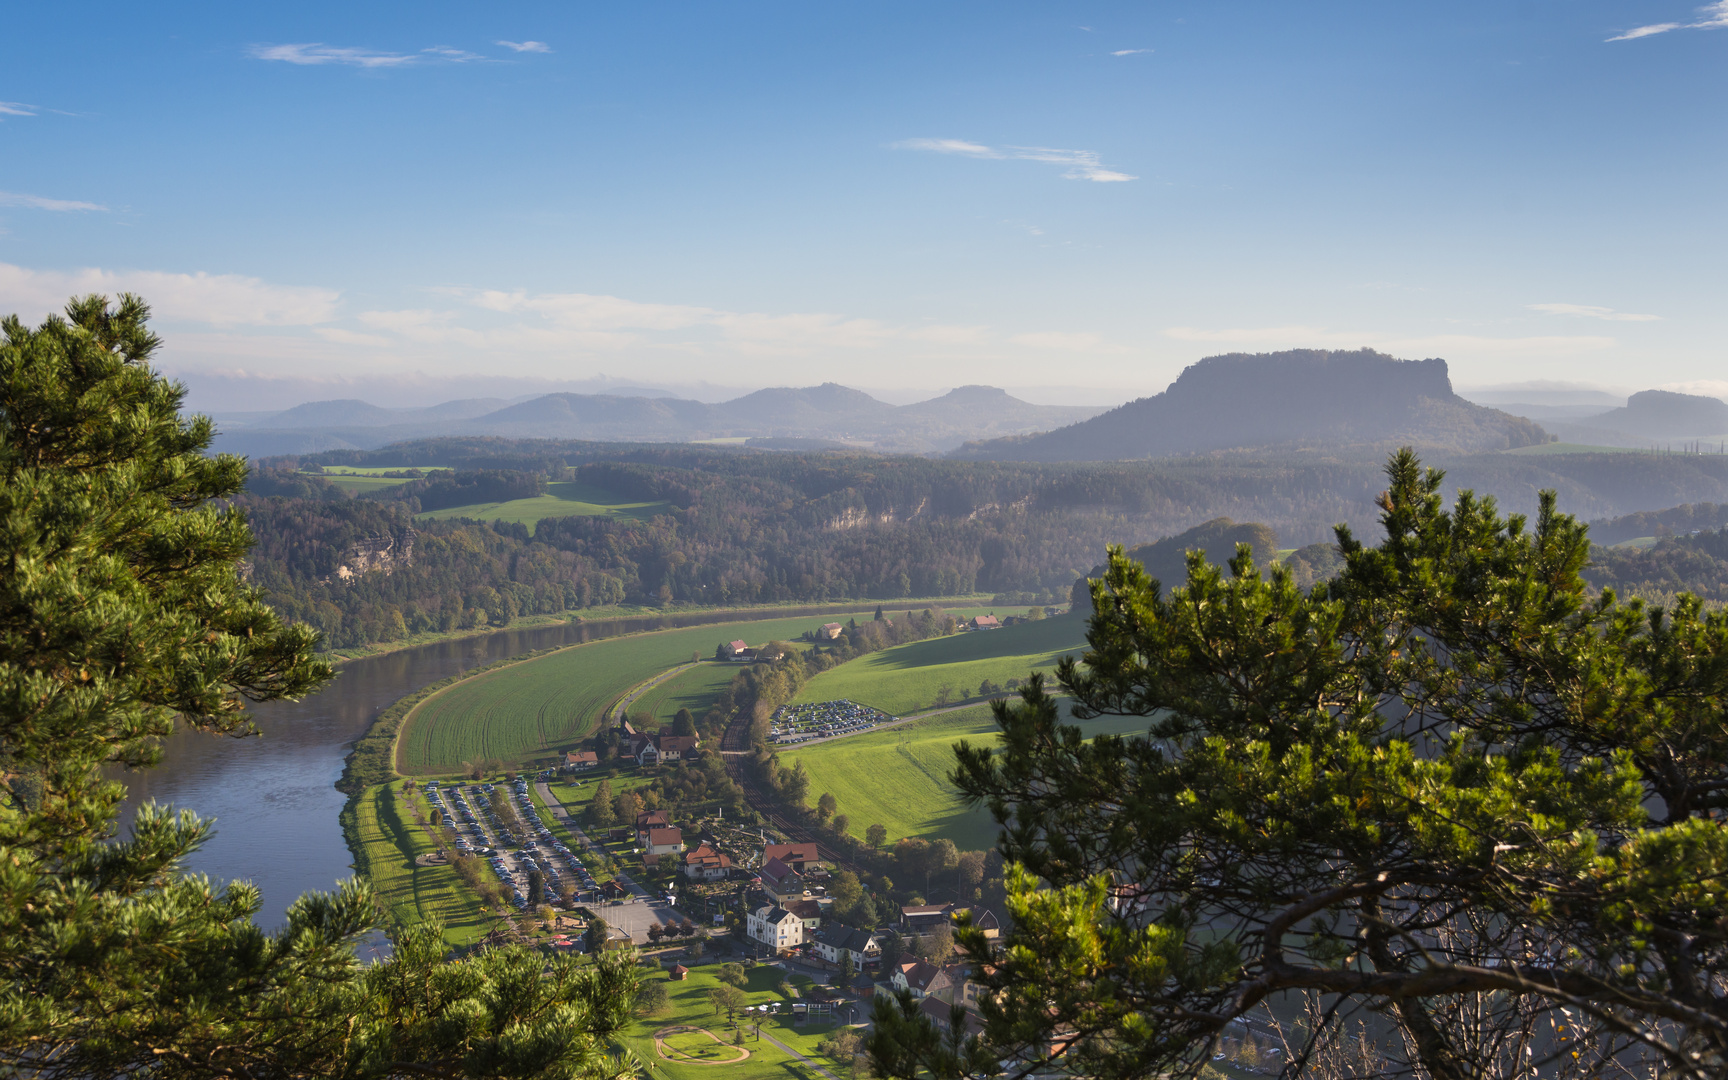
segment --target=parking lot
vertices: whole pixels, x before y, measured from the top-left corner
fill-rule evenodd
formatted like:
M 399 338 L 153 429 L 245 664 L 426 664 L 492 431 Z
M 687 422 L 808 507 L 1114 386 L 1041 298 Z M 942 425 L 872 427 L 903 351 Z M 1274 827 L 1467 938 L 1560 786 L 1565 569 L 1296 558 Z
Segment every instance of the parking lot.
M 512 902 L 520 910 L 527 909 L 531 893 L 530 874 L 536 872 L 543 878 L 543 902 L 560 907 L 559 892 L 566 882 L 574 889 L 578 904 L 598 901 L 597 884 L 582 860 L 542 822 L 528 794 L 527 781 L 520 778 L 508 786 L 482 783 L 441 785 L 429 780 L 424 788 L 428 799 L 457 834 L 457 850 L 486 858 L 496 876 L 511 895 Z M 500 799 L 512 800 L 516 814 L 527 830 L 520 847 L 499 846 L 503 833 L 492 801 Z
M 867 731 L 879 725 L 894 722 L 897 718 L 880 710 L 844 699 L 826 702 L 783 705 L 771 717 L 770 741 L 777 744 L 792 744 L 818 739 L 825 739 Z

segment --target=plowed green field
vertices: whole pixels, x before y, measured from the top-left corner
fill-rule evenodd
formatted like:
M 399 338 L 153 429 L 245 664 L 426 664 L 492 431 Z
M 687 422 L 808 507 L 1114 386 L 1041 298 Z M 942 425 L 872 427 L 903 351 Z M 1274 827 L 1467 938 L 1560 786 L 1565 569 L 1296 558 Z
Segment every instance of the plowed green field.
M 874 732 L 780 752 L 783 765 L 801 761 L 810 775 L 810 802 L 825 792 L 835 795 L 839 813 L 849 816 L 849 832 L 861 838 L 870 824 L 885 825 L 890 845 L 905 835 L 949 839 L 964 851 L 992 847 L 997 831 L 986 810 L 965 807 L 947 778 L 954 765 L 953 744 L 964 737 L 975 745 L 994 742 L 998 731 L 987 705 L 979 705 Z M 1099 718 L 1078 725 L 1087 736 L 1145 730 L 1145 719 Z
M 808 703 L 846 698 L 900 716 L 934 707 L 941 687 L 950 687 L 952 702 L 960 703 L 962 690 L 974 694 L 985 679 L 1004 685 L 1009 677 L 1023 678 L 1035 670 L 1051 673 L 1061 655 L 1083 653 L 1085 622 L 1074 618 L 1055 618 L 1019 624 L 995 630 L 977 631 L 903 645 L 865 656 L 820 674 L 806 685 L 795 700 Z

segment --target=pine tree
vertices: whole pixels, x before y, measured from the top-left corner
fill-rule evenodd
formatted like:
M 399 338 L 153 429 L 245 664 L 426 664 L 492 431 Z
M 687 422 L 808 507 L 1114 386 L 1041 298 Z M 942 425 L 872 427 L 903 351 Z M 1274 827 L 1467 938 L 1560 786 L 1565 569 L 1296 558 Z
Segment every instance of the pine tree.
M 598 784 L 590 802 L 589 811 L 590 820 L 596 827 L 607 828 L 617 822 L 610 779 L 601 779 Z
M 12 317 L 0 324 L 0 774 L 6 783 L 0 847 L 0 1071 L 40 1077 L 381 1077 L 414 1072 L 459 1077 L 608 1072 L 607 1043 L 626 1021 L 612 996 L 636 982 L 633 965 L 554 962 L 511 948 L 450 965 L 438 926 L 394 930 L 391 959 L 362 967 L 354 945 L 378 924 L 380 908 L 368 885 L 353 882 L 296 900 L 275 935 L 255 926 L 260 891 L 249 883 L 219 887 L 181 872 L 182 861 L 209 835 L 209 824 L 145 804 L 126 839 L 114 838 L 123 786 L 102 777 L 105 765 L 154 765 L 177 721 L 211 734 L 248 735 L 247 702 L 299 697 L 331 678 L 312 629 L 283 623 L 236 571 L 254 542 L 243 515 L 225 501 L 242 489 L 247 464 L 231 456 L 204 457 L 214 431 L 207 417 L 181 418 L 184 389 L 157 376 L 148 362 L 159 346 L 140 299 L 124 295 L 116 308 L 100 297 L 81 298 L 34 330 Z
M 1371 549 L 1340 527 L 1341 576 L 1305 592 L 1281 566 L 1264 579 L 1245 544 L 1225 572 L 1191 552 L 1184 584 L 1168 593 L 1118 548 L 1092 589 L 1087 653 L 1057 666 L 1075 716 L 1142 715 L 1146 733 L 1084 740 L 1038 675 L 1017 704 L 996 703 L 1000 745 L 957 745 L 956 784 L 1001 823 L 1011 928 L 999 944 L 962 922 L 958 935 L 982 982 L 983 1041 L 960 1048 L 941 1042 L 911 1001 L 880 1001 L 870 1051 L 885 1076 L 993 1074 L 1002 1059 L 1060 1046 L 1052 1071 L 1111 1078 L 1199 1074 L 1218 1038 L 1266 1008 L 1313 1012 L 1301 1054 L 1324 1049 L 1344 1016 L 1371 1009 L 1388 1027 L 1376 1071 L 1451 1080 L 1526 1075 L 1536 1062 L 1564 1061 L 1567 1075 L 1657 1075 L 1703 1080 L 1728 1074 L 1728 657 L 1728 616 L 1683 595 L 1667 611 L 1587 593 L 1580 572 L 1591 556 L 1586 530 L 1543 493 L 1535 522 L 1499 516 L 1493 501 L 1463 493 L 1445 510 L 1440 475 L 1403 450 L 1388 464 L 1381 546 Z

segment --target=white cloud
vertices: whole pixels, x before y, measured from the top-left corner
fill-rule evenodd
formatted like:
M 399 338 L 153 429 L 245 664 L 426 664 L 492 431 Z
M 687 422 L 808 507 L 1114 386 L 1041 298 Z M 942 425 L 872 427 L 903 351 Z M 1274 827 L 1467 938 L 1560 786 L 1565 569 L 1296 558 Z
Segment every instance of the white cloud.
M 1021 333 L 1010 336 L 1009 341 L 1013 344 L 1035 349 L 1071 352 L 1107 353 L 1123 353 L 1131 351 L 1124 347 L 1110 342 L 1094 332 L 1074 332 L 1050 331 Z
M 322 43 L 298 43 L 292 44 L 254 46 L 250 52 L 255 58 L 304 66 L 343 65 L 367 68 L 387 68 L 407 66 L 425 62 L 465 63 L 486 60 L 482 55 L 444 46 L 435 46 L 423 49 L 416 53 L 395 53 L 355 47 L 328 46 Z
M 1728 28 L 1728 0 L 1717 0 L 1696 10 L 1700 20 L 1691 23 L 1667 22 L 1638 27 L 1606 40 L 1610 42 L 1632 40 L 1664 33 L 1679 29 L 1701 29 L 1706 30 Z
M 506 313 L 526 312 L 539 315 L 562 325 L 585 330 L 609 330 L 627 328 L 658 330 L 681 329 L 709 322 L 725 313 L 709 308 L 635 302 L 612 296 L 587 294 L 528 294 L 522 291 L 508 293 L 486 289 L 468 296 L 469 302 L 484 309 Z
M 0 262 L 0 311 L 20 314 L 27 322 L 63 308 L 70 297 L 92 293 L 111 295 L 129 291 L 144 296 L 159 317 L 222 326 L 308 326 L 333 320 L 340 293 L 325 288 L 272 285 L 255 278 L 233 275 L 188 274 L 157 271 L 117 271 L 89 268 L 66 272 L 34 270 Z
M 389 347 L 395 344 L 391 339 L 380 335 L 366 334 L 339 328 L 325 327 L 314 328 L 314 333 L 324 340 L 339 344 L 375 347 Z
M 1000 159 L 1008 156 L 990 147 L 957 139 L 914 138 L 892 144 L 894 148 L 918 150 L 983 158 Z
M 435 46 L 420 50 L 423 56 L 428 56 L 438 61 L 458 63 L 463 63 L 487 60 L 483 55 L 445 46 Z
M 553 50 L 545 42 L 531 41 L 514 42 L 500 39 L 496 44 L 509 48 L 517 52 L 540 53 L 549 53 Z
M 1648 322 L 1662 320 L 1658 315 L 1620 312 L 1604 307 L 1563 303 L 1529 304 L 1529 309 L 1549 314 L 1594 318 L 1611 321 Z
M 1636 28 L 1605 40 L 1609 42 L 1631 40 L 1663 33 L 1680 28 L 1682 24 L 1670 22 L 1668 23 L 1652 24 Z
M 16 102 L 0 101 L 0 115 L 7 116 L 14 116 L 29 117 L 38 115 L 39 110 L 37 106 Z
M 252 54 L 255 58 L 306 66 L 338 64 L 369 68 L 402 66 L 414 63 L 417 57 L 412 54 L 389 53 L 350 47 L 332 47 L 317 43 L 254 46 Z
M 1154 49 L 1144 48 L 1137 49 L 1126 49 L 1114 51 L 1109 55 L 1119 57 L 1141 54 L 1148 54 L 1154 52 Z
M 1728 380 L 1691 380 L 1658 385 L 1656 389 L 1728 399 Z
M 485 348 L 622 350 L 632 348 L 699 354 L 717 352 L 765 356 L 810 355 L 833 349 L 854 350 L 906 342 L 948 346 L 976 345 L 988 339 L 986 327 L 939 324 L 899 328 L 876 320 L 825 313 L 772 314 L 687 305 L 638 302 L 610 295 L 446 288 L 432 291 L 455 300 L 460 308 L 362 312 L 357 318 L 365 326 L 419 343 L 437 342 Z M 476 320 L 461 309 L 480 315 L 530 318 L 497 325 L 469 325 Z
M 449 370 L 534 370 L 563 377 L 575 367 L 597 364 L 694 375 L 720 370 L 753 370 L 756 362 L 867 356 L 871 370 L 951 371 L 956 364 L 1047 363 L 1052 352 L 1111 358 L 1130 352 L 1097 333 L 1084 331 L 1004 332 L 987 326 L 918 321 L 899 323 L 837 312 L 777 312 L 640 301 L 602 294 L 446 287 L 426 290 L 419 305 L 346 312 L 335 289 L 278 285 L 248 276 L 91 268 L 49 272 L 0 263 L 0 314 L 17 312 L 29 324 L 62 309 L 71 296 L 135 292 L 151 304 L 179 371 L 251 365 L 299 376 L 394 370 L 404 364 L 429 364 Z
M 1007 146 L 998 148 L 956 139 L 914 138 L 892 144 L 894 148 L 917 150 L 987 159 L 1006 160 L 1029 160 L 1070 166 L 1063 178 L 1103 182 L 1121 182 L 1135 180 L 1135 176 L 1104 168 L 1099 155 L 1093 151 L 1025 146 Z
M 107 211 L 108 207 L 98 204 L 73 200 L 61 200 L 26 194 L 0 191 L 0 206 L 17 206 L 54 211 Z

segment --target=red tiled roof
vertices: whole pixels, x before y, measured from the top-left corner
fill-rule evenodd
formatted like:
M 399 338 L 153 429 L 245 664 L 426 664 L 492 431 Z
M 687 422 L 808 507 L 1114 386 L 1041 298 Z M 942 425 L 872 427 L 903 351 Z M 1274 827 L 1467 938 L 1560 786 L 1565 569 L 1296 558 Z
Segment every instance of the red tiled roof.
M 655 828 L 648 831 L 648 842 L 650 846 L 682 845 L 682 840 L 681 830 L 674 828 Z
M 778 860 L 788 863 L 812 861 L 819 861 L 816 845 L 812 843 L 796 844 L 766 845 L 763 852 L 763 860 L 765 864 L 771 860 Z

